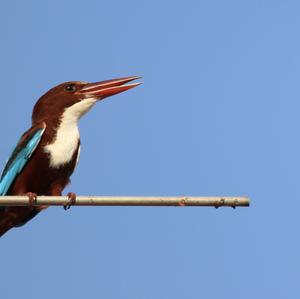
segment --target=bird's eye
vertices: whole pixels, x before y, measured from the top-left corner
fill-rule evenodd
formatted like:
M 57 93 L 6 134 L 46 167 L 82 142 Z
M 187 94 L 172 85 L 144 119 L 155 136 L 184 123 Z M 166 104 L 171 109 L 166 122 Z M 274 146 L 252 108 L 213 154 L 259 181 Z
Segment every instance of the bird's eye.
M 65 90 L 69 92 L 75 92 L 77 89 L 75 84 L 68 84 L 66 85 L 65 86 Z

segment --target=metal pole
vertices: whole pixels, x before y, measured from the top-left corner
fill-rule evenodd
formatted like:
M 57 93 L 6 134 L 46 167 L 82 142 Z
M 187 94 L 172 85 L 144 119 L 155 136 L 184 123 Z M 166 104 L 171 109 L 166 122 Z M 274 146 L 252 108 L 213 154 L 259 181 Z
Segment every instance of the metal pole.
M 148 197 L 140 196 L 77 196 L 75 202 L 71 205 L 80 206 L 210 206 L 218 208 L 219 207 L 246 207 L 250 205 L 249 197 L 201 197 L 179 196 L 146 196 Z M 32 205 L 28 196 L 0 196 L 0 206 L 27 206 L 31 205 L 36 206 L 66 206 L 70 205 L 70 199 L 66 196 L 38 196 Z

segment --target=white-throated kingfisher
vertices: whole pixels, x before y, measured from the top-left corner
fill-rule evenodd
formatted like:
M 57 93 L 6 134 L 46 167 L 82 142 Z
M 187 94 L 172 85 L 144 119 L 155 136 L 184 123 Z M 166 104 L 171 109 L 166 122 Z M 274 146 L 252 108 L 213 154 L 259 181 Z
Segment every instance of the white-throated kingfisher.
M 23 134 L 4 168 L 0 181 L 0 195 L 28 195 L 31 205 L 23 207 L 19 206 L 0 207 L 0 237 L 11 228 L 21 226 L 31 219 L 38 213 L 47 207 L 34 206 L 34 201 L 37 195 L 44 195 L 61 196 L 63 190 L 69 182 L 78 161 L 80 153 L 80 138 L 78 126 L 78 120 L 98 102 L 103 99 L 138 86 L 140 83 L 128 83 L 139 78 L 134 76 L 92 83 L 76 81 L 63 83 L 51 89 L 38 100 L 34 107 L 32 114 L 32 127 Z M 68 193 L 70 204 L 74 202 L 76 197 L 75 193 Z

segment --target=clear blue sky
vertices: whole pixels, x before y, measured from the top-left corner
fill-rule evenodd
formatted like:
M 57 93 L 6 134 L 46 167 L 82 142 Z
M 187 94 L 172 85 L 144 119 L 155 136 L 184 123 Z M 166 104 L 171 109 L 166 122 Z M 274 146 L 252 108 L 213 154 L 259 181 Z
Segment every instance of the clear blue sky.
M 300 78 L 299 1 L 195 1 L 29 1 L 13 1 L 2 2 L 0 13 L 0 76 L 1 99 L 0 122 L 1 131 L 0 164 L 4 164 L 19 137 L 30 125 L 31 110 L 39 96 L 56 84 L 71 80 L 95 81 L 130 75 L 143 75 L 143 86 L 103 101 L 81 120 L 82 153 L 80 162 L 68 190 L 85 195 L 249 195 L 253 203 L 249 209 L 177 208 L 72 208 L 66 212 L 61 208 L 50 208 L 21 229 L 15 229 L 0 239 L 1 267 L 0 276 L 1 298 L 117 298 L 140 299 L 299 298 L 300 256 L 299 226 L 300 218 Z

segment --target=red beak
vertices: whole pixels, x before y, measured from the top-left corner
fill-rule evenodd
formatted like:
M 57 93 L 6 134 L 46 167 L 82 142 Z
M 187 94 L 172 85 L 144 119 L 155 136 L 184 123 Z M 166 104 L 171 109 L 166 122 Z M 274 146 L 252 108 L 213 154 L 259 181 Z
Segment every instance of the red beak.
M 126 84 L 127 83 L 140 78 L 141 77 L 135 76 L 131 76 L 133 77 L 127 77 L 109 80 L 98 82 L 93 83 L 89 83 L 82 88 L 79 92 L 86 95 L 90 96 L 94 96 L 98 98 L 101 100 L 104 98 L 117 94 L 135 87 L 141 84 L 141 82 Z

